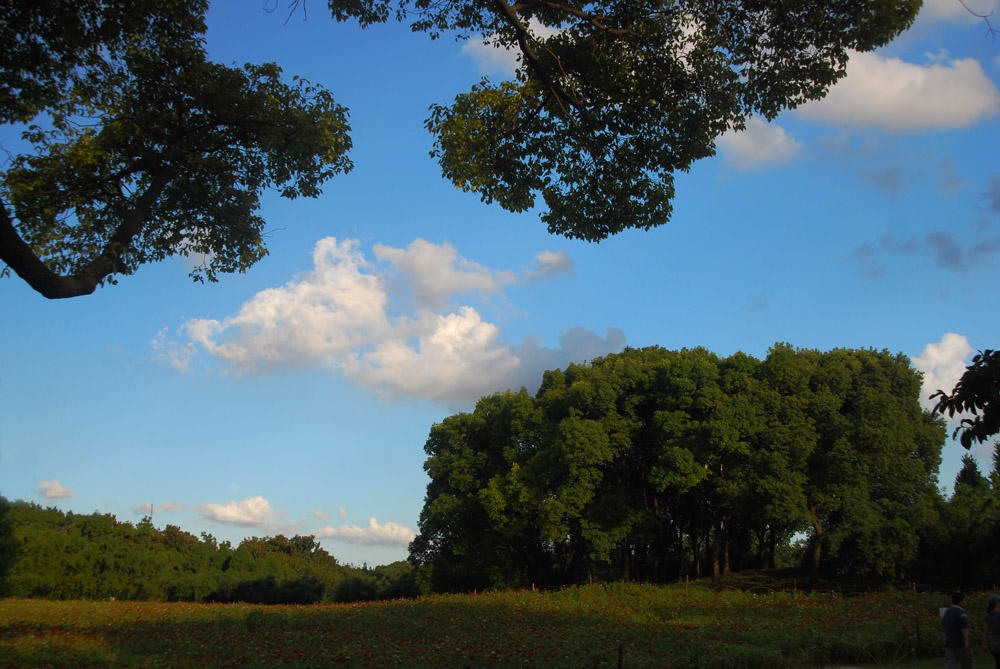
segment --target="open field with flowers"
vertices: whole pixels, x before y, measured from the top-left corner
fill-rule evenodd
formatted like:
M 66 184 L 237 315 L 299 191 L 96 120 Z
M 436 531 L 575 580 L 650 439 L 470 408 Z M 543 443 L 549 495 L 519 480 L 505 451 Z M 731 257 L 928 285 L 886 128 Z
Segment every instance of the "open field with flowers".
M 888 591 L 846 596 L 833 592 L 714 589 L 699 585 L 652 586 L 628 584 L 597 584 L 553 591 L 512 591 L 465 595 L 439 595 L 419 599 L 300 607 L 108 601 L 100 602 L 61 602 L 11 599 L 0 601 L 0 666 L 287 666 L 502 666 L 521 665 L 580 667 L 822 667 L 834 665 L 906 666 L 940 654 L 941 634 L 937 608 L 947 603 L 946 595 Z M 969 613 L 980 611 L 986 594 L 969 596 Z M 973 641 L 977 644 L 981 631 L 973 627 Z

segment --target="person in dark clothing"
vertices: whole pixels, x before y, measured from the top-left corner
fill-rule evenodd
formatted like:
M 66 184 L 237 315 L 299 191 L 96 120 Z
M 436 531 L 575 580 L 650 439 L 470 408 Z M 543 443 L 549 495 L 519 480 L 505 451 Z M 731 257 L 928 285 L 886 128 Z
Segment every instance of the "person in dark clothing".
M 947 669 L 973 669 L 973 657 L 969 642 L 968 617 L 965 608 L 966 595 L 957 591 L 952 597 L 952 605 L 945 610 L 942 616 L 942 623 L 945 633 L 945 657 Z
M 996 669 L 1000 669 L 1000 605 L 1000 597 L 996 594 L 991 594 L 988 599 L 986 609 L 986 614 L 984 622 L 983 651 L 992 654 L 995 662 Z

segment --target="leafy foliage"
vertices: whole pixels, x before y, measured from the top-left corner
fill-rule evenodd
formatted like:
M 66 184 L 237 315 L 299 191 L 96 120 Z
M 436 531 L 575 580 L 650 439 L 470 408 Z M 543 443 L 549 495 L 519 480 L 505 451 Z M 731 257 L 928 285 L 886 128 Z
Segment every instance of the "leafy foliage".
M 13 524 L 10 518 L 11 505 L 4 497 L 0 495 L 0 598 L 7 596 L 11 590 L 9 575 L 11 569 L 16 562 L 19 556 L 18 546 L 13 533 Z
M 323 181 L 350 169 L 347 113 L 326 90 L 303 81 L 285 85 L 275 64 L 228 67 L 207 61 L 203 38 L 208 0 L 54 0 L 10 6 L 0 31 L 0 122 L 24 124 L 31 151 L 14 157 L 0 179 L 0 259 L 40 293 L 53 299 L 85 295 L 146 263 L 181 254 L 203 258 L 192 278 L 215 281 L 220 272 L 243 271 L 267 254 L 258 202 L 262 190 L 276 186 L 285 197 L 316 196 Z M 716 138 L 730 129 L 742 129 L 752 113 L 772 119 L 781 111 L 821 97 L 843 75 L 850 51 L 869 51 L 886 43 L 912 23 L 920 0 L 803 0 L 793 3 L 728 0 L 557 2 L 539 0 L 480 2 L 473 0 L 329 0 L 332 17 L 362 25 L 412 17 L 413 30 L 480 39 L 521 54 L 515 79 L 497 84 L 485 80 L 447 105 L 434 105 L 426 122 L 445 178 L 511 211 L 524 211 L 544 200 L 542 218 L 552 233 L 595 241 L 629 228 L 649 229 L 670 220 L 675 174 L 714 152 Z
M 111 515 L 79 515 L 15 501 L 7 512 L 8 527 L 12 530 L 10 541 L 4 543 L 2 518 L 0 522 L 0 558 L 16 557 L 9 574 L 9 594 L 18 597 L 57 599 L 101 599 L 179 601 L 245 602 L 265 604 L 301 604 L 338 600 L 338 586 L 347 580 L 365 582 L 369 598 L 414 596 L 417 592 L 412 567 L 404 562 L 372 571 L 341 565 L 310 536 L 249 538 L 234 547 L 205 533 L 199 539 L 170 524 L 160 531 L 146 518 L 136 525 L 119 522 Z
M 965 449 L 970 449 L 974 442 L 984 443 L 991 437 L 1000 433 L 1000 350 L 987 350 L 976 355 L 950 394 L 940 389 L 930 398 L 939 397 L 935 411 L 953 417 L 957 413 L 972 413 L 974 418 L 963 418 L 954 433 L 955 437 L 961 432 L 960 440 Z
M 397 18 L 412 17 L 412 28 L 437 37 L 446 32 L 517 51 L 520 59 L 515 79 L 495 84 L 486 79 L 448 105 L 433 105 L 427 127 L 437 137 L 434 150 L 446 179 L 514 212 L 530 209 L 539 195 L 546 205 L 541 216 L 550 232 L 595 241 L 629 228 L 647 229 L 670 220 L 675 173 L 688 170 L 695 161 L 714 154 L 716 138 L 729 129 L 742 129 L 748 116 L 758 113 L 770 121 L 781 111 L 821 97 L 843 75 L 850 51 L 870 51 L 885 44 L 911 24 L 921 4 L 918 0 L 803 0 L 792 3 L 738 0 L 677 2 L 621 0 L 570 3 L 535 0 L 484 2 L 469 0 L 329 0 L 333 16 L 340 20 L 356 18 L 363 25 L 388 20 L 394 4 Z
M 805 533 L 816 570 L 824 550 L 831 570 L 876 582 L 900 578 L 916 563 L 921 543 L 938 516 L 936 477 L 945 434 L 940 420 L 919 407 L 920 378 L 906 357 L 866 350 L 811 351 L 777 344 L 763 363 L 741 353 L 723 359 L 703 349 L 669 351 L 655 347 L 625 352 L 546 373 L 535 397 L 509 391 L 482 398 L 473 413 L 459 413 L 432 427 L 425 448 L 430 481 L 410 559 L 414 564 L 430 568 L 435 590 L 459 590 L 577 582 L 593 577 L 664 581 L 710 569 L 715 579 L 735 568 L 775 566 L 779 550 L 796 533 Z
M 41 294 L 54 299 L 88 294 L 105 282 L 135 272 L 140 265 L 175 255 L 197 255 L 204 260 L 191 274 L 197 280 L 215 280 L 220 272 L 243 271 L 265 255 L 264 222 L 256 213 L 263 190 L 276 186 L 284 197 L 316 197 L 324 180 L 350 169 L 347 113 L 326 90 L 300 79 L 288 86 L 276 64 L 228 67 L 207 61 L 203 40 L 205 0 L 142 0 L 138 3 L 119 0 L 59 0 L 45 3 L 18 3 L 2 27 L 5 49 L 0 76 L 0 120 L 29 124 L 23 136 L 34 148 L 13 158 L 0 181 L 0 258 Z

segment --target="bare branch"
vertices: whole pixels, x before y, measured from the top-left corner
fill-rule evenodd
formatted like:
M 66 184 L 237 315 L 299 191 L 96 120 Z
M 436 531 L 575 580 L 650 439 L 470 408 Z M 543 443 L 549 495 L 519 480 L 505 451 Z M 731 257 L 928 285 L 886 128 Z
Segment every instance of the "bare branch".
M 287 6 L 289 9 L 289 13 L 285 20 L 283 25 L 286 25 L 298 8 L 301 1 L 301 3 L 303 14 L 303 20 L 307 21 L 307 15 L 306 0 L 291 0 Z M 272 13 L 278 9 L 278 0 L 273 0 L 273 7 L 272 4 L 272 0 L 266 0 L 263 8 L 265 12 Z
M 980 19 L 985 23 L 987 29 L 987 33 L 995 42 L 999 30 L 993 27 L 989 19 L 993 15 L 992 11 L 985 14 L 981 14 L 974 11 L 968 6 L 964 0 L 957 0 L 969 14 Z

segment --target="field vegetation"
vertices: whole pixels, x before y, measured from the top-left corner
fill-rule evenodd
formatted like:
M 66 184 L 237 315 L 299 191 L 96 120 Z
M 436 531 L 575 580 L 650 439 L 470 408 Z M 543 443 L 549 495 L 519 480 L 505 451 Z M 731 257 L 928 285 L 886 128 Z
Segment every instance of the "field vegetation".
M 626 583 L 598 584 L 552 590 L 512 590 L 473 594 L 447 594 L 367 603 L 296 606 L 102 601 L 55 601 L 8 599 L 0 603 L 0 665 L 6 666 L 405 666 L 688 667 L 822 667 L 842 665 L 911 666 L 921 658 L 940 657 L 942 640 L 937 608 L 948 603 L 946 594 L 893 590 L 841 594 L 833 591 L 774 590 L 769 587 L 737 588 L 725 581 L 721 584 L 677 584 L 661 586 Z M 970 595 L 970 611 L 979 610 L 987 595 Z M 973 629 L 974 646 L 981 630 Z

